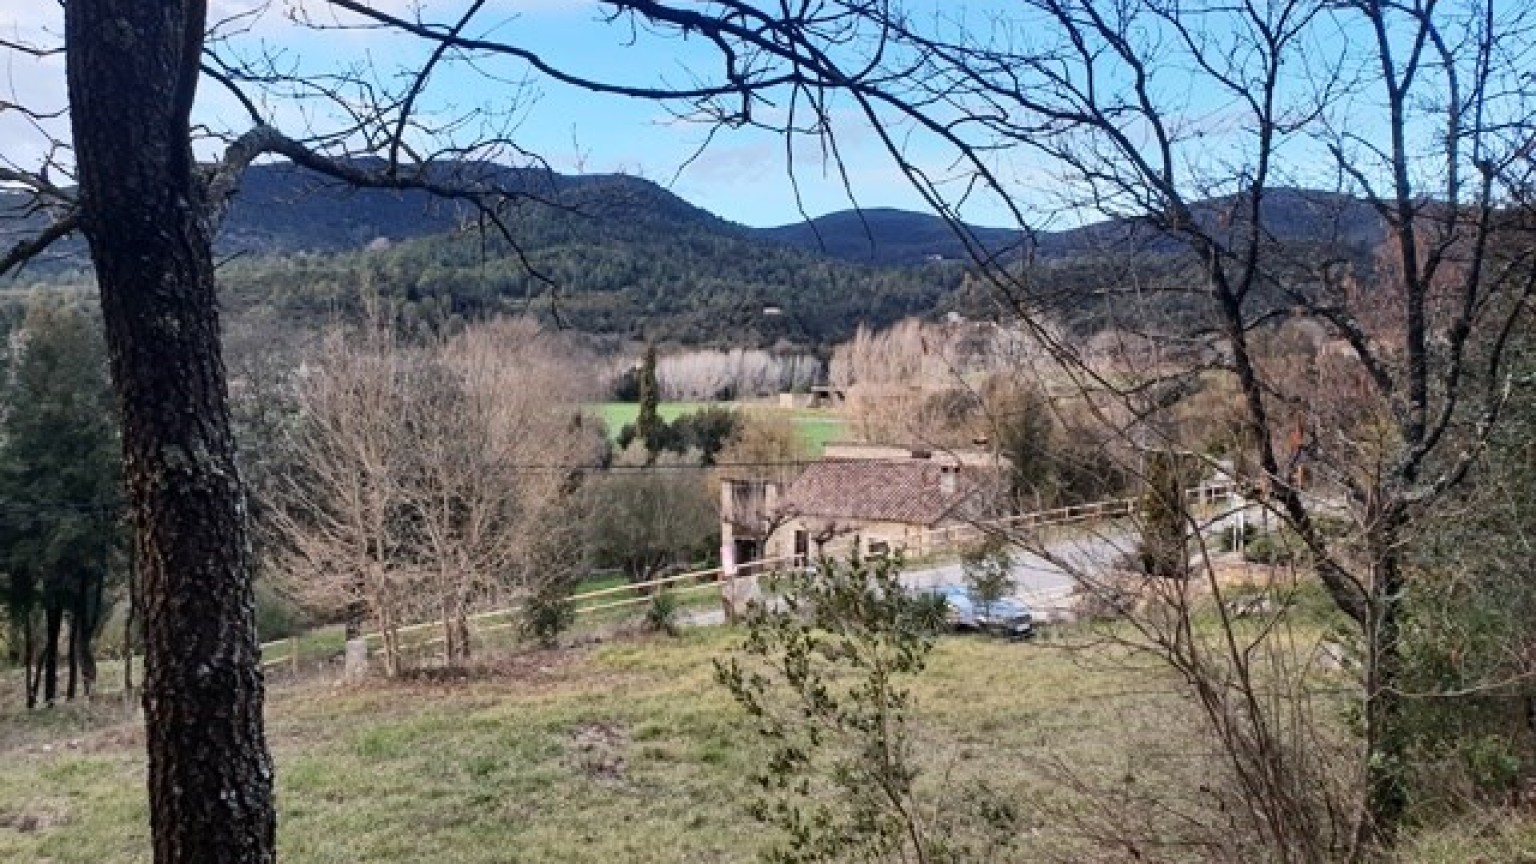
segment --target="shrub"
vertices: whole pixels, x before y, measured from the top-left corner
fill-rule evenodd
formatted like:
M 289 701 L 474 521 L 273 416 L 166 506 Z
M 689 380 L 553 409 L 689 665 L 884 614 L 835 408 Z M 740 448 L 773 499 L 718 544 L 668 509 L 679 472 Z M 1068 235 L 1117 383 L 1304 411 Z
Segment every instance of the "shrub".
M 1244 559 L 1250 562 L 1271 565 L 1288 565 L 1296 562 L 1297 558 L 1299 539 L 1283 531 L 1259 535 L 1247 542 L 1244 548 Z
M 279 593 L 263 580 L 257 580 L 254 588 L 256 621 L 259 638 L 263 641 L 272 641 L 290 638 L 305 629 L 309 623 L 297 605 Z
M 1469 778 L 1481 794 L 1497 798 L 1509 795 L 1518 789 L 1523 775 L 1521 757 L 1514 744 L 1505 736 L 1491 734 L 1475 738 L 1463 745 L 1462 755 Z
M 965 583 L 975 602 L 981 607 L 984 614 L 990 614 L 991 605 L 1015 592 L 1015 585 L 1012 575 L 1013 557 L 1006 541 L 996 536 L 988 536 L 978 543 L 973 544 L 962 550 L 961 563 Z
M 663 588 L 651 594 L 645 613 L 645 626 L 653 632 L 674 636 L 678 635 L 681 606 L 680 601 L 674 593 Z
M 915 704 L 907 684 L 923 670 L 934 641 L 933 602 L 903 591 L 896 557 L 871 561 L 823 562 L 814 574 L 792 574 L 782 578 L 782 603 L 751 619 L 749 634 L 737 653 L 716 662 L 717 677 L 748 716 L 767 749 L 753 779 L 754 799 L 747 805 L 755 818 L 777 831 L 766 860 L 792 862 L 839 860 L 948 862 L 1006 860 L 1021 825 L 1013 804 L 980 786 L 953 792 L 917 783 L 932 756 L 916 744 Z
M 530 595 L 522 608 L 520 630 L 526 638 L 532 638 L 540 647 L 553 648 L 558 646 L 559 637 L 574 624 L 575 608 L 569 597 L 569 587 L 560 583 L 552 583 L 542 587 Z

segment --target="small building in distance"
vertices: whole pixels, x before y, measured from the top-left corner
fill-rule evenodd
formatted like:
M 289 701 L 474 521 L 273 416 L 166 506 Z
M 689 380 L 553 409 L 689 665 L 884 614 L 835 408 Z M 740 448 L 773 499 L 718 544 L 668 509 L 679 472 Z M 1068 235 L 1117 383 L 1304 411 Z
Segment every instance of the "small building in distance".
M 845 392 L 840 388 L 824 385 L 812 386 L 807 392 L 781 392 L 778 396 L 778 404 L 780 408 L 793 410 L 814 409 L 827 409 L 839 407 L 845 402 Z
M 821 461 L 810 463 L 789 483 L 726 480 L 722 484 L 722 556 L 729 573 L 741 564 L 760 559 L 790 559 L 805 563 L 821 556 L 845 556 L 856 548 L 863 555 L 876 556 L 904 550 L 910 555 L 923 555 L 932 548 L 936 530 L 999 515 L 1007 476 L 1001 458 L 992 453 L 975 450 L 927 450 L 879 445 L 829 444 Z

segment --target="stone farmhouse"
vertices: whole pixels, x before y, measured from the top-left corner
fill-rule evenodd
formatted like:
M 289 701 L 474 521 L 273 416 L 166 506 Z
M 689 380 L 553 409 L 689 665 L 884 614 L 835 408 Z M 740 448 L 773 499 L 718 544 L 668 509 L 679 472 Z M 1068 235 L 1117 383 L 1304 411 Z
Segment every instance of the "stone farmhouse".
M 820 461 L 810 463 L 790 483 L 726 479 L 722 484 L 722 561 L 729 574 L 740 565 L 762 559 L 788 559 L 803 564 L 823 555 L 843 557 L 855 549 L 865 556 L 878 556 L 901 550 L 910 555 L 923 555 L 944 528 L 1000 514 L 1006 473 L 998 455 L 976 450 L 927 450 L 876 445 L 830 444 Z

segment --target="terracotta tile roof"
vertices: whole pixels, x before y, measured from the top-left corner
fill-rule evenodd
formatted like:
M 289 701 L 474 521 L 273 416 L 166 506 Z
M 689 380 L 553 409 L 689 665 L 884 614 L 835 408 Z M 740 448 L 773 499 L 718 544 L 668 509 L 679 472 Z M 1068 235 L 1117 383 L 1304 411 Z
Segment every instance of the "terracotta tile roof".
M 885 521 L 928 526 L 935 525 L 951 515 L 976 493 L 983 472 L 965 468 L 958 472 L 952 489 L 946 493 L 941 479 L 943 468 L 929 461 L 829 460 L 811 464 L 790 486 L 781 500 L 781 509 L 792 515 L 864 521 Z

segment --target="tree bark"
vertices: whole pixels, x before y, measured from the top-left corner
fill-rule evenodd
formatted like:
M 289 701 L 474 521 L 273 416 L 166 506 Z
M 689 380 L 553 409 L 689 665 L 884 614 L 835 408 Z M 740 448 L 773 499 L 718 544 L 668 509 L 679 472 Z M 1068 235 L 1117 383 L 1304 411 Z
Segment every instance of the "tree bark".
M 61 632 L 63 611 L 62 606 L 51 599 L 45 607 L 45 627 L 43 651 L 40 661 L 43 683 L 43 700 L 46 705 L 53 705 L 57 698 L 57 689 L 58 643 Z
M 24 670 L 27 710 L 32 711 L 37 707 L 38 687 L 38 673 L 34 664 L 36 652 L 35 648 L 34 629 L 31 613 L 29 609 L 23 625 L 24 653 Z
M 1356 847 L 1372 853 L 1393 848 L 1407 809 L 1408 795 L 1403 776 L 1407 756 L 1403 730 L 1401 685 L 1402 661 L 1401 607 L 1404 584 L 1400 558 L 1401 529 L 1385 526 L 1369 538 L 1377 572 L 1366 636 L 1365 736 L 1367 749 L 1366 802 Z
M 126 594 L 128 606 L 123 625 L 122 637 L 123 651 L 123 684 L 125 700 L 132 700 L 134 692 L 133 661 L 135 652 L 134 633 L 137 622 L 139 606 L 138 581 L 136 577 L 137 557 L 135 552 L 130 551 L 126 565 Z
M 444 602 L 442 611 L 445 645 L 445 661 L 448 666 L 460 665 L 468 661 L 470 654 L 470 639 L 466 606 L 458 596 L 452 596 Z M 447 588 L 451 593 L 455 589 Z
M 77 686 L 79 667 L 79 647 L 81 627 L 82 622 L 79 617 L 79 606 L 77 601 L 76 607 L 70 616 L 67 640 L 67 668 L 66 701 L 74 701 L 77 696 Z
M 113 380 L 122 415 L 125 477 L 139 559 L 145 641 L 144 701 L 152 843 L 156 864 L 269 864 L 276 859 L 272 764 L 264 741 L 262 680 L 254 619 L 250 550 L 243 487 L 237 472 L 220 347 L 210 230 L 190 143 L 190 113 L 197 82 L 206 15 L 206 0 L 71 0 L 66 6 L 67 71 L 82 220 L 100 288 Z

